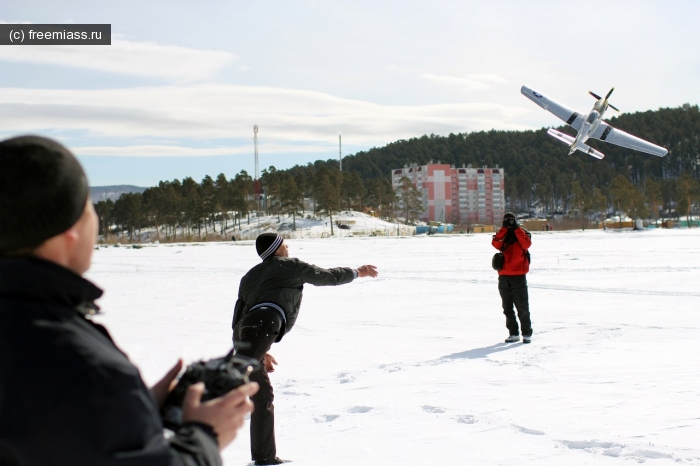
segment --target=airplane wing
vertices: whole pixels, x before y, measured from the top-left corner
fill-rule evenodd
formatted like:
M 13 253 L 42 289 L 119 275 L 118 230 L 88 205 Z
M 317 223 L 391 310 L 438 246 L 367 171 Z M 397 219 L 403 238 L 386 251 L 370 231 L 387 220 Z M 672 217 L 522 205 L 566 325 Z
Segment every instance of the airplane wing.
M 549 135 L 565 143 L 570 146 L 575 143 L 575 138 L 551 128 L 547 132 Z M 596 158 L 601 159 L 605 158 L 604 154 L 583 143 L 579 143 L 576 149 L 581 151 Z
M 660 157 L 666 156 L 668 150 L 620 130 L 614 128 L 605 122 L 601 122 L 599 126 L 593 133 L 591 137 L 596 139 L 627 148 L 651 154 Z
M 587 115 L 582 115 L 547 97 L 523 85 L 521 88 L 521 93 L 538 105 L 544 109 L 550 112 L 569 125 L 578 131 L 580 130 Z

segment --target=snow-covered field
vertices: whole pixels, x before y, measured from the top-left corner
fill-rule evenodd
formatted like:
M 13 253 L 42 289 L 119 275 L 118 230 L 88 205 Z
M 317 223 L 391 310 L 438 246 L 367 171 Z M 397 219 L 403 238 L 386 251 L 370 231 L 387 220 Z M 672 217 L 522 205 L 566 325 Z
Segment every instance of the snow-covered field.
M 528 276 L 534 333 L 532 345 L 502 343 L 507 334 L 496 285 L 496 274 L 490 267 L 491 235 L 288 240 L 291 255 L 322 266 L 357 266 L 367 263 L 379 266 L 380 276 L 333 288 L 307 286 L 297 327 L 270 351 L 280 363 L 272 378 L 276 393 L 278 455 L 298 465 L 429 465 L 433 464 L 486 465 L 604 465 L 646 461 L 652 464 L 700 464 L 700 230 L 655 230 L 638 232 L 601 231 L 533 233 L 532 270 Z M 230 348 L 230 323 L 240 277 L 259 260 L 251 242 L 152 246 L 135 249 L 109 247 L 95 252 L 90 278 L 106 289 L 100 321 L 106 323 L 116 341 L 140 368 L 147 382 L 154 383 L 181 355 L 186 361 L 223 355 Z M 232 446 L 223 452 L 226 466 L 250 463 L 247 425 Z

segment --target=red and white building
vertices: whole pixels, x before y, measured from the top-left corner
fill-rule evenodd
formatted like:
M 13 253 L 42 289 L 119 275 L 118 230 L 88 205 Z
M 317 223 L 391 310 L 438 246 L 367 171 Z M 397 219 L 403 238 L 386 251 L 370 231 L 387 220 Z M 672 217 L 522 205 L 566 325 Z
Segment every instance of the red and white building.
M 392 170 L 392 187 L 396 190 L 400 185 L 400 180 L 404 176 L 411 180 L 418 190 L 422 192 L 423 208 L 421 221 L 437 221 L 456 224 L 500 224 L 505 211 L 504 168 L 474 168 L 468 167 L 456 168 L 447 164 L 435 164 L 431 163 L 422 166 L 414 165 Z

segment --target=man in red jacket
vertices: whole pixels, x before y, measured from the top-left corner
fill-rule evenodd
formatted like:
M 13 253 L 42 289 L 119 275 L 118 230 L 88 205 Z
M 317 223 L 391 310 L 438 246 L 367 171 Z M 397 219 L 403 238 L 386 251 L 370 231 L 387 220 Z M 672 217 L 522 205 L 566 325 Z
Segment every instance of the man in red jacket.
M 502 227 L 493 237 L 492 245 L 504 254 L 504 265 L 499 272 L 499 292 L 502 299 L 502 305 L 510 335 L 504 342 L 508 343 L 520 341 L 519 328 L 513 307 L 515 305 L 522 329 L 523 343 L 531 343 L 532 331 L 529 309 L 526 275 L 529 270 L 530 257 L 528 250 L 531 245 L 531 236 L 528 231 L 520 227 L 514 214 L 509 212 L 504 215 Z

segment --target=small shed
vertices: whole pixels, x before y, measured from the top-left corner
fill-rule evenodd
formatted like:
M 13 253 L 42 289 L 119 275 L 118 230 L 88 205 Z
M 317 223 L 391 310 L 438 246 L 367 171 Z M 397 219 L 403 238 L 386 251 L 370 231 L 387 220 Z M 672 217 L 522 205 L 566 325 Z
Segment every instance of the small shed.
M 548 227 L 548 222 L 546 219 L 532 218 L 528 218 L 520 220 L 521 227 L 529 231 L 547 231 Z
M 611 229 L 621 229 L 634 228 L 635 224 L 632 218 L 626 216 L 622 217 L 618 216 L 614 216 L 609 218 L 604 221 L 606 228 Z
M 470 228 L 473 233 L 492 233 L 495 231 L 495 227 L 492 225 L 474 224 Z

